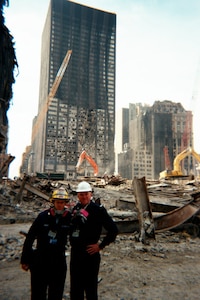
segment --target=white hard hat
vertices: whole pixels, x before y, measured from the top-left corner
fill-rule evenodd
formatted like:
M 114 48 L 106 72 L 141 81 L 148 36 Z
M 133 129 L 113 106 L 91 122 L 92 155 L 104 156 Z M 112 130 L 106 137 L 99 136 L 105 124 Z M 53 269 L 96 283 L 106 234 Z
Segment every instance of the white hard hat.
M 82 182 L 78 184 L 76 191 L 77 193 L 80 192 L 92 192 L 92 189 L 89 183 L 85 181 L 82 181 Z

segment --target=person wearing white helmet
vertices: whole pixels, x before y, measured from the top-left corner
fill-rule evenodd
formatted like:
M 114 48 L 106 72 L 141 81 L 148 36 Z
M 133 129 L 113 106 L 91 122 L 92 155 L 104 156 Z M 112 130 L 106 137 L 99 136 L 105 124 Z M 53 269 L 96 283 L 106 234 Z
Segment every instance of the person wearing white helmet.
M 67 191 L 63 188 L 54 190 L 50 198 L 52 205 L 50 208 L 42 212 L 36 217 L 27 234 L 23 247 L 21 259 L 21 266 L 23 270 L 28 271 L 30 268 L 31 276 L 31 300 L 62 300 L 63 293 L 65 282 L 67 269 L 65 253 L 65 249 L 69 232 L 71 214 L 66 206 L 69 200 Z M 32 249 L 35 240 L 37 241 L 36 250 Z
M 117 227 L 105 208 L 101 205 L 95 203 L 92 199 L 92 189 L 89 183 L 85 181 L 81 181 L 78 185 L 76 190 L 79 201 L 75 207 L 73 207 L 70 234 L 71 253 L 70 266 L 70 300 L 84 300 L 84 294 L 87 300 L 98 300 L 98 275 L 100 264 L 100 251 L 106 246 L 115 241 L 118 231 Z M 106 229 L 106 234 L 102 239 L 101 236 L 102 228 Z
M 88 182 L 84 181 L 83 181 L 79 183 L 76 190 L 77 194 L 79 192 L 92 192 L 92 190 L 91 186 Z

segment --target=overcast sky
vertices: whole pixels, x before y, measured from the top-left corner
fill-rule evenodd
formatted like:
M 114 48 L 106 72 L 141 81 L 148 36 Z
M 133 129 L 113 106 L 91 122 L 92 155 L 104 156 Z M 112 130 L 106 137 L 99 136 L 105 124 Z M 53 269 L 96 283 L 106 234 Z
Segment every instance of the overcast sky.
M 116 109 L 127 107 L 129 103 L 143 102 L 151 105 L 157 100 L 169 100 L 182 103 L 185 109 L 194 110 L 195 114 L 194 122 L 195 142 L 195 150 L 200 152 L 200 134 L 198 134 L 198 116 L 200 110 L 197 106 L 198 92 L 196 84 L 200 85 L 200 0 L 195 0 L 84 0 L 75 2 L 112 12 L 117 14 L 117 40 L 116 63 Z M 33 117 L 37 114 L 39 87 L 41 36 L 50 0 L 9 0 L 9 7 L 4 7 L 4 15 L 7 27 L 14 38 L 17 58 L 19 66 L 19 73 L 13 86 L 13 98 L 8 112 L 9 124 L 9 136 L 8 153 L 16 156 L 15 160 L 11 163 L 9 177 L 18 175 L 22 154 L 31 142 L 31 131 Z

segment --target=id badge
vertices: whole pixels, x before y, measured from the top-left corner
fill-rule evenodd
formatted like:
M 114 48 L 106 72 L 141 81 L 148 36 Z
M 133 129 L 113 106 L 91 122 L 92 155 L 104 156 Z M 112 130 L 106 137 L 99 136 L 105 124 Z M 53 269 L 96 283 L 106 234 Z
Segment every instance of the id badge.
M 56 232 L 54 232 L 50 230 L 48 233 L 48 236 L 53 239 L 55 239 L 56 235 Z
M 80 231 L 79 230 L 75 230 L 74 232 L 73 230 L 72 237 L 77 237 L 75 238 L 79 237 L 79 233 Z

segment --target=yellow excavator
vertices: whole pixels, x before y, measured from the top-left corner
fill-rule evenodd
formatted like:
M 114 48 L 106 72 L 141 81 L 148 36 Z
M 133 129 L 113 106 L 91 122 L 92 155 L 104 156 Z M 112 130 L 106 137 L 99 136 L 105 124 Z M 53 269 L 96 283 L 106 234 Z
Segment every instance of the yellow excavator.
M 161 172 L 160 173 L 160 178 L 158 179 L 167 179 L 179 177 L 184 177 L 186 176 L 182 173 L 181 166 L 181 161 L 186 157 L 190 155 L 191 155 L 196 159 L 199 164 L 200 162 L 200 156 L 198 153 L 197 154 L 193 148 L 190 147 L 184 150 L 175 157 L 173 164 L 173 170 L 165 170 Z

